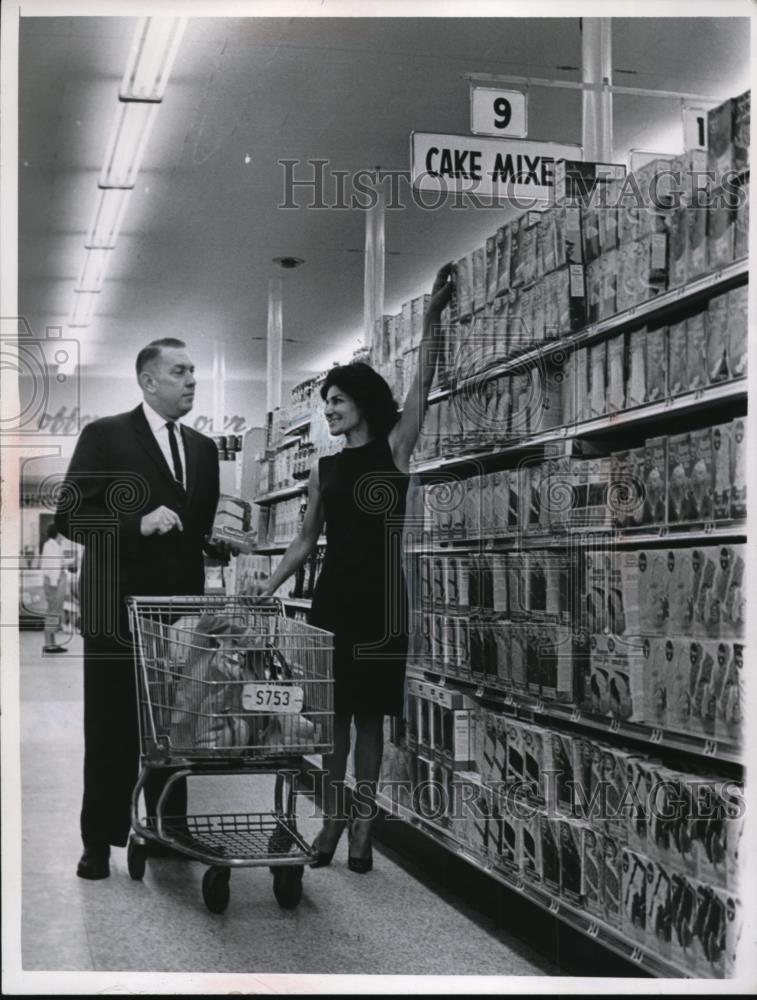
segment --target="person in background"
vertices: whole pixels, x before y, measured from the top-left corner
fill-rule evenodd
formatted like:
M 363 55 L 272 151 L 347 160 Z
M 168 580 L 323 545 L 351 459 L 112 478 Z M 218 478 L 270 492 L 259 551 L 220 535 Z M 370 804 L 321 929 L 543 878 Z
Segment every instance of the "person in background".
M 148 344 L 136 357 L 136 376 L 144 401 L 130 412 L 95 420 L 83 428 L 60 491 L 55 523 L 64 536 L 84 545 L 80 590 L 81 629 L 84 640 L 84 790 L 80 824 L 84 849 L 76 874 L 89 880 L 108 877 L 111 845 L 126 846 L 131 825 L 130 802 L 140 766 L 135 670 L 126 601 L 126 596 L 200 595 L 204 590 L 204 553 L 227 561 L 230 547 L 208 542 L 219 497 L 219 458 L 214 441 L 180 422 L 193 406 L 196 382 L 194 365 L 183 341 L 168 337 Z M 157 802 L 169 774 L 152 771 L 144 789 L 148 817 L 155 817 Z M 180 818 L 186 816 L 186 781 L 175 782 L 167 798 L 163 814 Z M 153 853 L 171 853 L 152 845 Z
M 67 587 L 67 579 L 63 548 L 58 540 L 58 530 L 52 522 L 47 528 L 46 537 L 41 554 L 41 565 L 43 576 L 43 585 L 46 601 L 44 654 L 59 654 L 66 650 L 57 644 L 56 635 L 61 626 L 61 620 Z
M 323 826 L 316 839 L 313 867 L 329 865 L 345 825 L 349 822 L 349 870 L 363 874 L 372 869 L 371 825 L 375 810 L 375 793 L 382 759 L 385 715 L 402 715 L 408 635 L 407 594 L 401 559 L 401 538 L 409 476 L 409 462 L 421 429 L 433 378 L 443 344 L 440 318 L 452 292 L 452 265 L 446 265 L 437 274 L 424 320 L 418 367 L 400 415 L 388 383 L 367 364 L 356 362 L 330 370 L 321 389 L 330 434 L 344 436 L 344 450 L 322 458 L 310 471 L 307 506 L 302 528 L 259 596 L 269 599 L 315 550 L 325 522 L 327 539 L 324 563 L 315 587 L 309 622 L 334 633 L 334 754 L 324 756 Z M 353 719 L 356 733 L 354 765 L 356 783 L 351 818 L 347 816 L 344 800 L 344 783 Z

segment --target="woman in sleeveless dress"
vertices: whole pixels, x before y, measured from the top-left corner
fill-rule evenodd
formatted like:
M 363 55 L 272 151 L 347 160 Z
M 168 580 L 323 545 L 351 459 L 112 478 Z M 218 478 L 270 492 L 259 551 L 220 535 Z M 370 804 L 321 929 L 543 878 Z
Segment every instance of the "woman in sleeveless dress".
M 345 445 L 341 452 L 320 459 L 311 470 L 308 486 L 308 505 L 301 530 L 284 555 L 261 596 L 270 597 L 302 565 L 315 548 L 326 524 L 326 550 L 323 566 L 315 588 L 309 622 L 334 633 L 334 753 L 324 757 L 323 826 L 315 842 L 315 867 L 330 864 L 344 825 L 349 821 L 349 868 L 361 874 L 372 870 L 371 824 L 375 811 L 375 793 L 383 752 L 384 716 L 402 714 L 408 634 L 408 613 L 401 544 L 410 461 L 423 421 L 432 382 L 443 341 L 439 318 L 451 295 L 451 265 L 445 265 L 437 274 L 424 320 L 419 362 L 400 416 L 388 383 L 368 365 L 357 362 L 331 369 L 321 389 L 330 435 L 344 435 Z M 356 735 L 354 759 L 355 787 L 352 798 L 352 816 L 347 815 L 344 802 L 344 781 L 353 719 Z

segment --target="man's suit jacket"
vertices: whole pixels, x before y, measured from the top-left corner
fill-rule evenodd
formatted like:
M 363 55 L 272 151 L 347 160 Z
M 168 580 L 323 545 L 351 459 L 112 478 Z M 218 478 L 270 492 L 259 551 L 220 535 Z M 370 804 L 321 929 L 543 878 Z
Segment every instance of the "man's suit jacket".
M 219 471 L 217 446 L 210 438 L 182 425 L 186 462 L 186 492 L 175 480 L 140 406 L 132 411 L 96 420 L 83 428 L 59 495 L 55 523 L 62 535 L 85 546 L 80 586 L 82 632 L 85 636 L 107 638 L 117 629 L 122 638 L 129 638 L 124 598 L 129 595 L 157 596 L 202 594 L 204 587 L 204 537 L 210 533 L 219 497 Z M 178 512 L 184 529 L 143 537 L 140 530 L 141 518 L 162 505 Z

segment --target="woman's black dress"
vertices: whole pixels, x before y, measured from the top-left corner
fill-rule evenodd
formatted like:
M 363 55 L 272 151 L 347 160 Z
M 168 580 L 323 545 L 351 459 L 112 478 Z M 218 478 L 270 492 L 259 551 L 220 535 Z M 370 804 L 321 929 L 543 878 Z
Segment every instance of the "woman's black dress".
M 315 587 L 309 622 L 334 633 L 335 710 L 340 713 L 367 712 L 401 715 L 403 708 L 405 667 L 408 643 L 408 620 L 407 591 L 402 565 L 402 533 L 409 476 L 397 470 L 387 438 L 383 437 L 319 460 L 320 489 L 325 516 L 327 545 L 323 566 Z

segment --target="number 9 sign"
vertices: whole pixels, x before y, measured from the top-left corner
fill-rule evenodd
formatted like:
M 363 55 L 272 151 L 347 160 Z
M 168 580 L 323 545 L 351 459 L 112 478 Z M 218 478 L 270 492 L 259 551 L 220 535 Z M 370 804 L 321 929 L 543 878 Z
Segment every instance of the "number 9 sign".
M 495 88 L 471 86 L 471 133 L 478 135 L 482 135 L 523 138 L 527 136 L 527 118 L 526 95 L 518 91 L 509 91 Z

